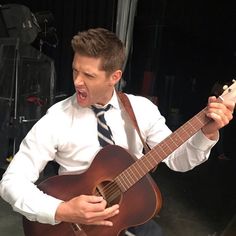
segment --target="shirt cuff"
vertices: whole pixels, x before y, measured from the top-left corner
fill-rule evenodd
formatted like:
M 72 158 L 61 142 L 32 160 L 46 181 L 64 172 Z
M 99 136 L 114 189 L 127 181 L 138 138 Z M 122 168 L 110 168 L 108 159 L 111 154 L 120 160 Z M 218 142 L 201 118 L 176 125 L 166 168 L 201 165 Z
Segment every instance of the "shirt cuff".
M 37 221 L 42 222 L 44 222 L 53 225 L 60 223 L 55 220 L 55 217 L 56 211 L 58 207 L 63 201 L 50 196 L 48 196 L 47 200 L 47 204 L 43 205 L 40 210 Z
M 219 138 L 219 133 L 218 136 L 217 140 L 211 140 L 207 138 L 201 130 L 197 132 L 196 135 L 194 135 L 191 139 L 191 144 L 198 149 L 202 151 L 205 151 L 211 148 L 218 142 Z

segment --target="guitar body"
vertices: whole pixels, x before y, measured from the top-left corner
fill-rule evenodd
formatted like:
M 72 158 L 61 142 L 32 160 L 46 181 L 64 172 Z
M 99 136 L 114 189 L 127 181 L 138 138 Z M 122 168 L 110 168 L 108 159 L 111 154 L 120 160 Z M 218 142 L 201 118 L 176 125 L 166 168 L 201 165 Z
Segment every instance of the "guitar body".
M 155 183 L 150 176 L 147 174 L 126 191 L 122 192 L 120 190 L 120 195 L 110 204 L 119 203 L 120 205 L 120 213 L 110 219 L 113 223 L 113 227 L 101 226 L 78 225 L 64 222 L 57 225 L 41 224 L 42 223 L 28 221 L 26 218 L 23 218 L 23 223 L 24 231 L 26 236 L 40 236 L 44 235 L 49 236 L 98 236 L 113 236 L 122 235 L 124 230 L 132 226 L 143 224 L 150 219 L 160 210 L 162 202 L 160 192 Z M 126 169 L 136 161 L 129 153 L 119 146 L 113 145 L 104 148 L 97 154 L 89 169 L 85 173 L 78 175 L 64 175 L 51 177 L 40 184 L 39 188 L 46 193 L 60 199 L 66 201 L 77 196 L 84 194 L 86 195 L 97 194 L 97 187 L 99 190 L 108 183 L 112 182 L 122 171 Z

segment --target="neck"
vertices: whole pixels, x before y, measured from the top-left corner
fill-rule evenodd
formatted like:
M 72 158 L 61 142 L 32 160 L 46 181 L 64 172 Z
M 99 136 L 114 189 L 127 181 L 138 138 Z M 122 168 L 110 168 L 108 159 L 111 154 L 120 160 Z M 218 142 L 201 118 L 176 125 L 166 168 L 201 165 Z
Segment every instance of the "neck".
M 103 98 L 104 101 L 100 101 L 96 103 L 97 105 L 104 106 L 109 103 L 109 102 L 112 98 L 114 93 L 114 90 L 112 90 L 110 94 L 104 97 L 104 100 Z

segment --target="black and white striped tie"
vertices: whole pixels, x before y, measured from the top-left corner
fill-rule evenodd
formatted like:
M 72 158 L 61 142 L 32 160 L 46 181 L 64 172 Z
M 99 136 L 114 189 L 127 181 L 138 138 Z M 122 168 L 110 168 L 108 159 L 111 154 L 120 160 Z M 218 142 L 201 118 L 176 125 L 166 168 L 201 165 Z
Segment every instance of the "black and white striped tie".
M 100 108 L 93 106 L 92 105 L 92 109 L 97 117 L 97 121 L 98 137 L 99 142 L 102 147 L 103 147 L 110 144 L 114 144 L 114 142 L 112 138 L 112 134 L 110 129 L 106 122 L 104 115 L 106 111 L 108 111 L 111 107 L 110 103 L 109 105 L 108 105 L 104 108 Z

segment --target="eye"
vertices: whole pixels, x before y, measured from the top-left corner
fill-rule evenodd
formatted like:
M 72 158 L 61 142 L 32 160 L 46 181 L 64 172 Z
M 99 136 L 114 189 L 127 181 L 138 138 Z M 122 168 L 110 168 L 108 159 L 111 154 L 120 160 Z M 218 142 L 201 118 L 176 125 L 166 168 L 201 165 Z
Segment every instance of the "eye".
M 84 73 L 84 74 L 87 78 L 92 79 L 96 77 L 92 74 L 88 73 Z

